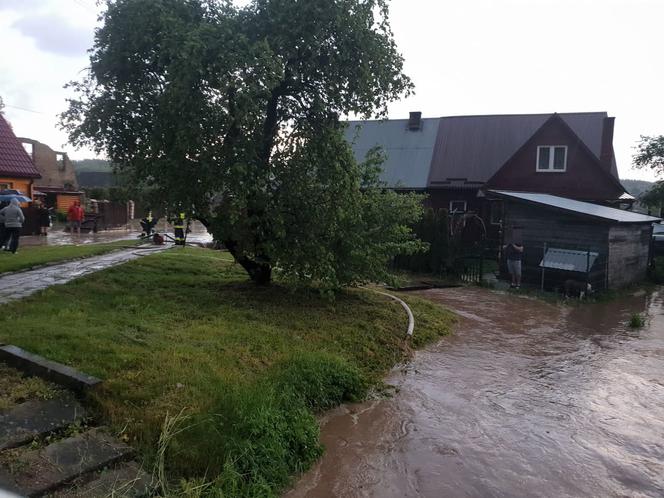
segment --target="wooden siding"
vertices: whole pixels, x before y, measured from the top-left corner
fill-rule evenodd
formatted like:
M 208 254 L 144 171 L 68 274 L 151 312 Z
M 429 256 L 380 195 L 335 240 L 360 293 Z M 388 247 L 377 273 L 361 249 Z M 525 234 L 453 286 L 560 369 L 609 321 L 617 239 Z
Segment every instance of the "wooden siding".
M 541 276 L 539 265 L 543 256 L 545 243 L 549 247 L 597 252 L 599 256 L 594 266 L 590 278 L 595 288 L 603 288 L 607 285 L 605 275 L 608 252 L 609 225 L 588 220 L 559 211 L 539 207 L 528 204 L 505 201 L 504 243 L 508 243 L 517 238 L 522 240 L 524 247 L 523 274 L 524 282 L 539 283 Z M 563 272 L 554 272 L 548 271 L 547 280 L 550 286 L 560 285 L 565 278 L 585 278 L 585 276 Z
M 19 178 L 0 177 L 0 184 L 9 184 L 11 189 L 18 190 L 27 196 L 32 198 L 33 190 L 33 179 Z M 28 203 L 22 203 L 21 206 L 25 207 L 29 205 Z
M 80 195 L 74 194 L 57 194 L 56 209 L 58 212 L 66 214 L 71 205 L 73 205 L 75 201 L 80 201 Z
M 646 279 L 652 230 L 650 224 L 613 224 L 569 214 L 565 212 L 524 203 L 505 201 L 504 242 L 508 243 L 519 237 L 524 245 L 524 281 L 538 283 L 541 276 L 539 267 L 543 254 L 545 242 L 549 247 L 597 252 L 599 255 L 589 277 L 595 289 L 610 288 L 615 289 Z M 574 278 L 578 279 L 584 276 L 560 271 L 559 279 Z M 555 280 L 556 276 L 547 270 L 550 278 Z
M 647 269 L 649 260 L 650 242 L 652 235 L 652 226 L 645 224 L 631 224 L 629 225 L 620 225 L 611 227 L 609 235 L 609 287 L 614 288 L 622 287 L 645 279 L 647 275 Z
M 498 190 L 506 190 L 545 193 L 580 200 L 603 201 L 618 199 L 624 191 L 606 167 L 602 167 L 598 159 L 584 146 L 579 138 L 558 118 L 549 120 L 487 183 L 487 188 Z M 567 146 L 567 166 L 565 172 L 538 172 L 536 166 L 538 146 L 555 145 Z

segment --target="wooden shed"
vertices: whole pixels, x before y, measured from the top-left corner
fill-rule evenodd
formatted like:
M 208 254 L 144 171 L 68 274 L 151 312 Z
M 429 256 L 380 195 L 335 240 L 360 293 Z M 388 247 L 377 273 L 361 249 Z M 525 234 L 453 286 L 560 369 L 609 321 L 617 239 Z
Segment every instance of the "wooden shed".
M 519 240 L 524 244 L 523 277 L 525 282 L 540 284 L 544 272 L 547 278 L 547 287 L 558 287 L 565 279 L 589 281 L 595 289 L 615 289 L 643 280 L 646 276 L 651 254 L 652 225 L 661 219 L 632 212 L 546 194 L 493 190 L 489 190 L 488 197 L 503 200 L 503 243 Z M 548 251 L 568 259 L 568 265 L 563 261 L 553 271 L 545 256 Z M 588 261 L 579 265 L 578 261 Z

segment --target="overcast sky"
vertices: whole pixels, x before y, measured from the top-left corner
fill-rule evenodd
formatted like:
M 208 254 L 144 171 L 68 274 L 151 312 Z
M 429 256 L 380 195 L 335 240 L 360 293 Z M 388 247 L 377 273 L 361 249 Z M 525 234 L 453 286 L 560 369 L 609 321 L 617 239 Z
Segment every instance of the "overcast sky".
M 406 71 L 416 84 L 416 95 L 391 106 L 390 117 L 407 117 L 409 111 L 421 110 L 425 117 L 474 114 L 606 111 L 617 119 L 614 142 L 621 178 L 655 179 L 649 172 L 631 170 L 631 155 L 640 135 L 664 134 L 664 101 L 662 97 L 664 33 L 664 0 L 392 0 L 392 24 L 398 44 L 406 60 Z M 86 50 L 91 46 L 98 9 L 94 0 L 0 0 L 0 37 L 4 49 L 0 61 L 0 94 L 7 105 L 5 113 L 19 136 L 28 136 L 66 150 L 75 158 L 92 157 L 89 151 L 76 151 L 66 144 L 66 136 L 56 128 L 56 115 L 65 109 L 66 91 L 61 87 L 68 81 L 79 78 L 87 63 Z

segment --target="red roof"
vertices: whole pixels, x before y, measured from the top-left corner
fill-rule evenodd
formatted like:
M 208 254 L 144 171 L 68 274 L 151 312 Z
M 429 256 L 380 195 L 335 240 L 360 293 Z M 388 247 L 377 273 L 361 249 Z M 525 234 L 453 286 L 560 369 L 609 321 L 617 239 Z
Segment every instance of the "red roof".
M 41 176 L 39 172 L 34 165 L 30 157 L 14 134 L 9 124 L 4 117 L 0 113 L 0 176 L 24 178 L 40 178 Z

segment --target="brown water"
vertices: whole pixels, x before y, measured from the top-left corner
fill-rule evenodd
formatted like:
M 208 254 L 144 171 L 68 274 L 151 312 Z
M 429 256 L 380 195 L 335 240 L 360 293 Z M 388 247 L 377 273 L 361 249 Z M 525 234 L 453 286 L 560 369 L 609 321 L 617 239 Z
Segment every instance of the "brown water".
M 461 317 L 455 335 L 417 354 L 411 364 L 393 372 L 388 381 L 398 388 L 393 398 L 339 408 L 323 420 L 322 438 L 327 450 L 321 462 L 301 479 L 287 497 L 529 497 L 563 497 L 664 496 L 664 292 L 642 293 L 606 304 L 560 307 L 532 299 L 472 288 L 425 291 L 423 295 L 457 312 Z M 633 331 L 625 324 L 633 312 L 646 313 L 649 321 L 643 329 Z
M 49 229 L 49 236 L 25 236 L 21 237 L 20 242 L 21 246 L 54 245 L 83 245 L 105 243 L 126 240 L 136 240 L 140 234 L 141 230 L 137 220 L 133 220 L 130 225 L 129 229 L 119 229 L 100 231 L 96 233 L 86 232 L 79 234 L 66 232 L 64 226 L 58 225 Z M 187 237 L 187 241 L 191 243 L 207 243 L 212 242 L 212 237 L 207 231 L 203 225 L 198 222 L 193 222 L 190 227 L 191 231 Z M 157 230 L 161 233 L 173 234 L 173 228 L 163 220 L 157 225 Z

